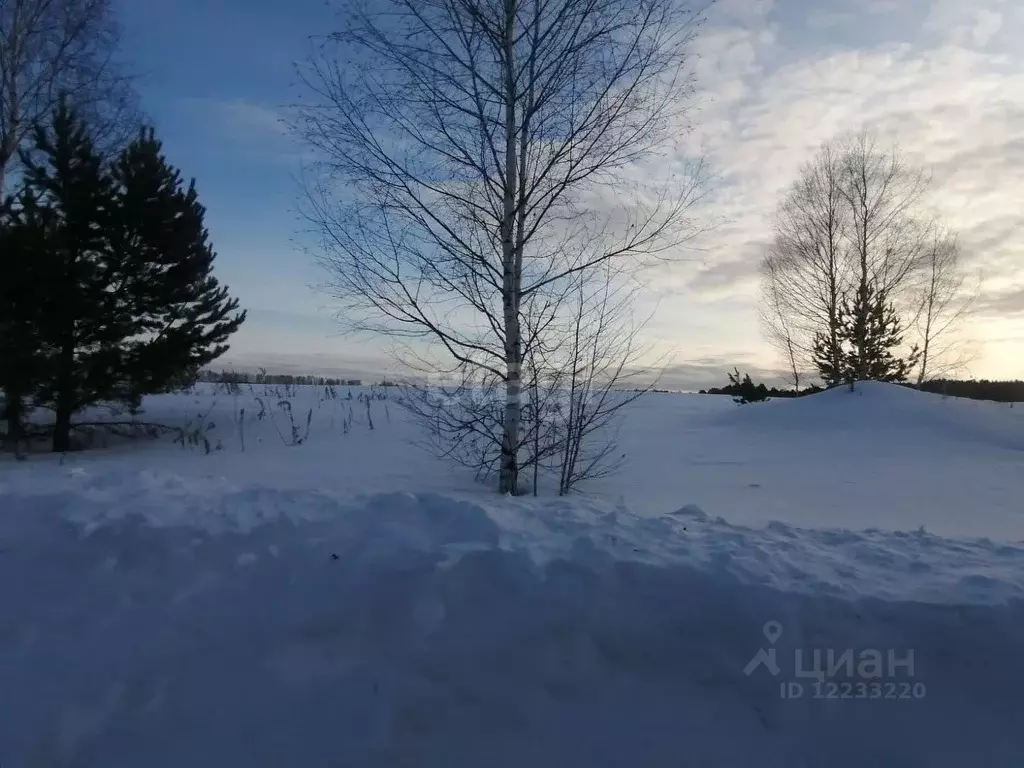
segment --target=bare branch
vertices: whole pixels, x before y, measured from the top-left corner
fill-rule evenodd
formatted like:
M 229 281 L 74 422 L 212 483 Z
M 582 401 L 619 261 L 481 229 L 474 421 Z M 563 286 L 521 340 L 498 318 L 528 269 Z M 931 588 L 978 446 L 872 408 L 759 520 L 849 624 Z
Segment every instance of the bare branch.
M 916 305 L 914 325 L 919 337 L 920 357 L 917 379 L 919 385 L 926 380 L 945 375 L 964 366 L 966 342 L 957 334 L 972 309 L 978 295 L 978 286 L 968 287 L 962 266 L 960 245 L 954 234 L 942 229 L 936 229 L 925 251 L 923 268 L 913 298 Z
M 141 118 L 131 81 L 114 61 L 121 35 L 109 0 L 0 0 L 0 197 L 3 192 L 7 178 L 30 131 L 37 125 L 48 122 L 60 98 L 65 98 L 90 125 L 101 148 L 114 148 L 137 133 Z

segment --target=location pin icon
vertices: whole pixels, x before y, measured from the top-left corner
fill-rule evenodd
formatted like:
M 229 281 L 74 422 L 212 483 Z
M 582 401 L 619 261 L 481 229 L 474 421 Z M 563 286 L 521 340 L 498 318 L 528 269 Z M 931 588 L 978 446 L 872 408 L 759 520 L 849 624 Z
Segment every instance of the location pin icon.
M 763 632 L 770 644 L 774 644 L 778 640 L 782 633 L 782 626 L 779 621 L 771 620 L 763 626 Z

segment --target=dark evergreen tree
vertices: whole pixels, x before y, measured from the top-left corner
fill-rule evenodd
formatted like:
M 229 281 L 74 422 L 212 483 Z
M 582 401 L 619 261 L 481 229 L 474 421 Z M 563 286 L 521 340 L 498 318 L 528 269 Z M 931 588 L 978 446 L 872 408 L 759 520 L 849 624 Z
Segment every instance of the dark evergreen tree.
M 845 356 L 843 331 L 845 319 L 843 312 L 844 308 L 841 299 L 831 312 L 824 328 L 816 333 L 813 338 L 812 359 L 826 387 L 832 387 L 845 382 Z
M 876 291 L 871 282 L 862 282 L 853 299 L 844 300 L 844 318 L 843 336 L 846 342 L 846 351 L 844 363 L 846 381 L 852 386 L 858 380 L 901 382 L 908 378 L 916 362 L 919 353 L 916 345 L 905 358 L 897 356 L 895 352 L 903 342 L 903 330 L 896 308 L 887 298 L 884 292 Z
M 837 343 L 833 335 L 819 332 L 814 339 L 813 360 L 826 387 L 831 388 L 847 381 L 846 355 L 841 342 L 841 328 Z
M 870 281 L 863 281 L 852 297 L 846 296 L 841 304 L 838 317 L 839 331 L 834 337 L 840 342 L 837 350 L 832 333 L 818 333 L 815 338 L 814 362 L 827 388 L 848 383 L 852 389 L 857 380 L 901 382 L 907 379 L 916 363 L 919 353 L 916 345 L 905 358 L 895 354 L 903 341 L 903 329 L 896 309 L 883 292 L 877 292 Z
M 34 394 L 36 402 L 52 408 L 55 414 L 53 449 L 59 451 L 68 450 L 72 414 L 81 408 L 102 400 L 118 399 L 123 393 L 119 373 L 122 367 L 118 342 L 131 328 L 130 318 L 116 311 L 117 297 L 123 279 L 106 237 L 113 206 L 113 189 L 100 154 L 96 151 L 85 127 L 63 104 L 57 109 L 50 128 L 36 127 L 33 152 L 23 154 L 25 193 L 49 212 L 43 227 L 34 234 L 42 244 L 33 273 L 45 291 L 39 328 L 44 343 L 39 356 L 48 373 Z
M 183 379 L 194 379 L 201 368 L 227 351 L 226 341 L 244 321 L 245 312 L 238 312 L 238 301 L 229 297 L 227 286 L 222 288 L 211 272 L 215 257 L 204 222 L 205 210 L 199 202 L 193 179 L 185 188 L 179 172 L 168 163 L 151 128 L 146 130 L 122 153 L 112 171 L 116 195 L 115 222 L 111 234 L 113 250 L 118 253 L 132 288 L 126 295 L 134 321 L 134 334 L 125 342 L 127 380 L 134 396 L 161 391 Z
M 739 369 L 734 367 L 734 372 L 728 374 L 730 385 L 727 389 L 734 395 L 734 401 L 739 405 L 765 401 L 769 399 L 769 390 L 763 382 L 755 386 L 748 373 L 741 377 Z
M 246 317 L 211 274 L 214 256 L 203 223 L 203 212 L 193 186 L 183 190 L 178 173 L 166 163 L 150 130 L 122 152 L 113 167 L 105 167 L 88 134 L 87 127 L 61 105 L 48 128 L 36 129 L 34 151 L 24 156 L 26 196 L 45 212 L 23 237 L 38 246 L 38 259 L 30 277 L 38 286 L 45 275 L 45 292 L 39 307 L 39 358 L 46 374 L 34 390 L 35 403 L 55 410 L 54 451 L 69 449 L 71 418 L 77 410 L 101 401 L 137 402 L 143 394 L 161 391 L 224 352 L 226 339 Z
M 9 198 L 0 205 L 0 388 L 3 394 L 3 407 L 0 416 L 6 424 L 5 447 L 19 450 L 28 400 L 46 377 L 44 340 L 40 331 L 46 299 L 43 293 L 50 277 L 45 271 L 45 232 L 52 223 L 51 211 L 40 206 L 34 196 L 26 191 L 16 198 Z

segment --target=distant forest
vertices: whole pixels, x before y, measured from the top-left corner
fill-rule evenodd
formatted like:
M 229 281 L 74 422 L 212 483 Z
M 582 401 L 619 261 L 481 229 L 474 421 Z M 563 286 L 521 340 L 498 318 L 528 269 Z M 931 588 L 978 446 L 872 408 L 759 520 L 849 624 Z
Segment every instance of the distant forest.
M 256 373 L 241 371 L 225 370 L 217 371 L 206 369 L 200 372 L 196 380 L 202 382 L 224 384 L 260 384 L 284 386 L 288 385 L 351 386 L 375 385 L 380 386 L 397 386 L 397 384 L 386 380 L 377 382 L 369 381 L 356 378 L 343 378 L 296 374 L 273 374 L 261 369 Z
M 920 385 L 905 383 L 899 385 L 910 388 L 948 396 L 1000 402 L 1024 402 L 1024 381 L 1019 380 L 1003 381 L 996 381 L 984 379 L 978 380 L 935 379 L 924 382 Z M 756 386 L 758 393 L 764 397 L 797 397 L 822 391 L 822 387 L 814 386 L 799 390 L 770 388 L 761 383 Z M 746 388 L 741 384 L 732 383 L 726 386 L 700 390 L 700 394 L 706 394 L 740 396 L 745 394 Z

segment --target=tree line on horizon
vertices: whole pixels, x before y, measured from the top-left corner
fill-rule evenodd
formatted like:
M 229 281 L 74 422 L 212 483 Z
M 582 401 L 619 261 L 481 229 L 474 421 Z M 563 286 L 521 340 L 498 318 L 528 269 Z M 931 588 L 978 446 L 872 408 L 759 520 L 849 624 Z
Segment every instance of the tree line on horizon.
M 369 385 L 386 387 L 399 385 L 398 383 L 384 379 L 379 381 L 369 382 L 363 379 L 324 376 L 313 374 L 292 374 L 268 372 L 264 367 L 256 371 L 216 370 L 206 368 L 199 372 L 195 380 L 199 382 L 222 384 L 256 385 L 339 386 L 356 386 Z
M 1009 403 L 1024 402 L 1024 380 L 953 379 L 934 378 L 921 382 L 895 382 L 900 385 L 921 391 L 951 397 Z M 728 395 L 750 403 L 775 398 L 796 398 L 824 391 L 824 387 L 813 384 L 799 390 L 788 388 L 768 387 L 763 383 L 754 384 L 748 374 L 739 379 L 738 374 L 729 376 L 730 384 L 719 387 L 712 387 L 699 390 L 699 394 Z

